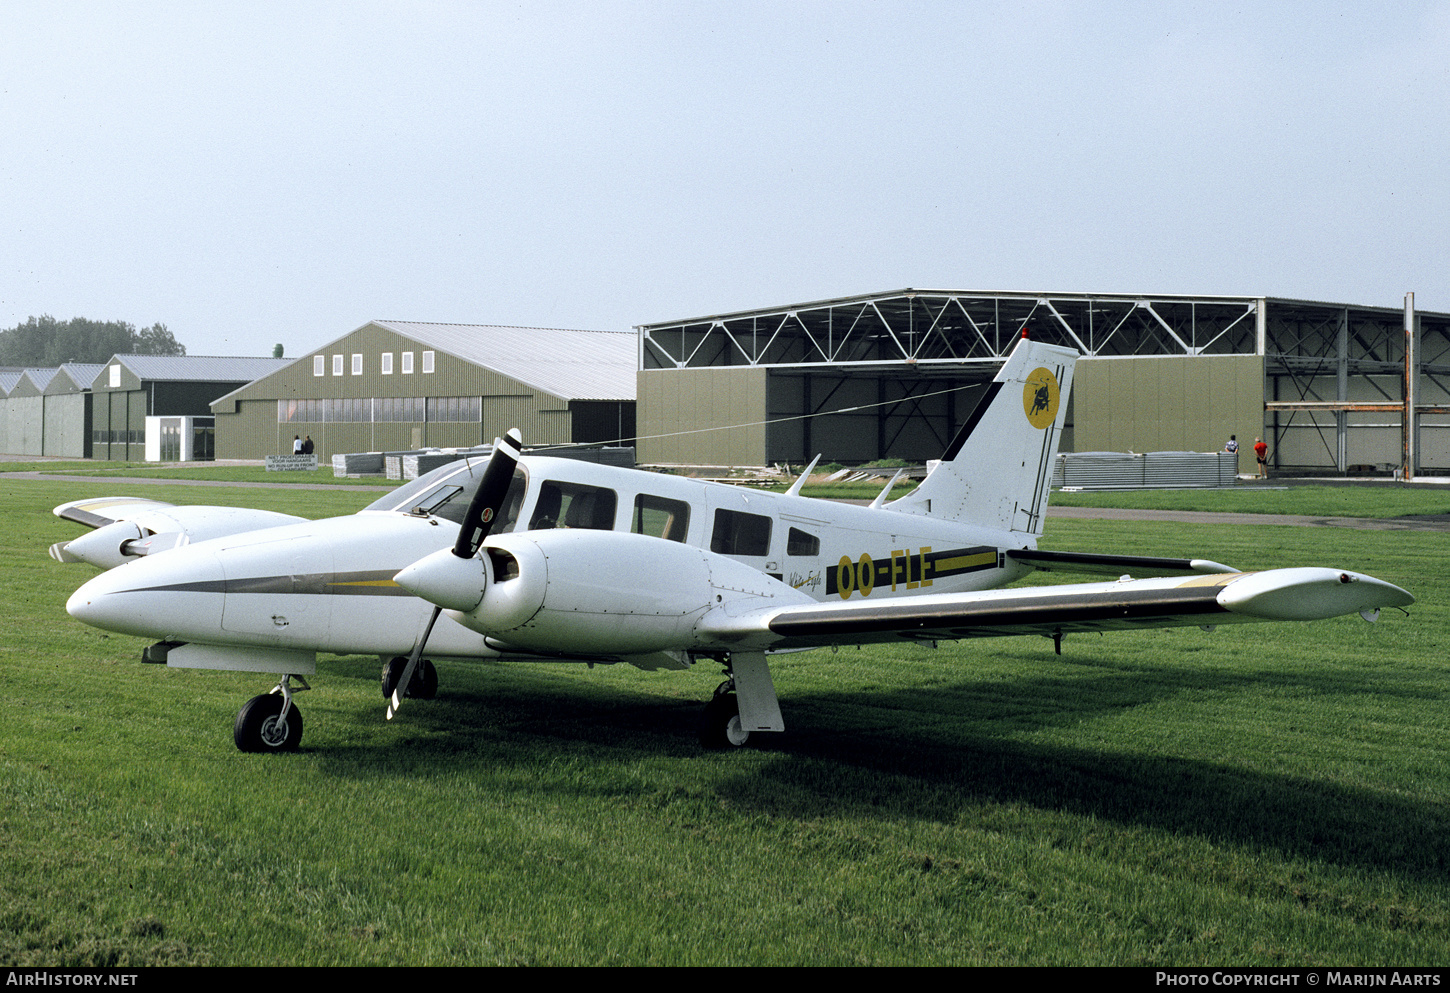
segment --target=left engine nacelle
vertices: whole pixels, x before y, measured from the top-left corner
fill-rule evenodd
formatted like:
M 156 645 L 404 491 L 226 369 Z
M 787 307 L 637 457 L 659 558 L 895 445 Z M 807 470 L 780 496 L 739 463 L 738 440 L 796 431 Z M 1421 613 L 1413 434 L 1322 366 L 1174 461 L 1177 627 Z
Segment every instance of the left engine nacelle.
M 103 569 L 110 569 L 141 557 L 209 539 L 302 522 L 302 517 L 257 509 L 197 505 L 181 507 L 137 501 L 141 508 L 70 541 L 57 543 L 50 548 L 50 556 L 61 562 L 85 562 Z M 72 505 L 67 504 L 55 509 L 57 513 Z

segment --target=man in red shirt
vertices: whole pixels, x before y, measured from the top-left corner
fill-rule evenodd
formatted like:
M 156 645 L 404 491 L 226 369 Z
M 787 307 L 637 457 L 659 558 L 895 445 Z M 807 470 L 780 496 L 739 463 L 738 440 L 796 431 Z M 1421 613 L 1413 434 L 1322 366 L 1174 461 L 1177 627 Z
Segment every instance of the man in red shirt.
M 1266 466 L 1268 446 L 1262 439 L 1256 438 L 1253 448 L 1256 456 L 1258 469 L 1257 478 L 1266 478 L 1267 474 L 1267 470 Z

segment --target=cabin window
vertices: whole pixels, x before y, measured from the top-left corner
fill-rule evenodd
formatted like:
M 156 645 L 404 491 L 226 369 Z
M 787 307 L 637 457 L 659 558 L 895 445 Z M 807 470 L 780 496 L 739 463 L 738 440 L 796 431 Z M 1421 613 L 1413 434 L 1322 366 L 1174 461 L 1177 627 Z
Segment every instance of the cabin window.
M 820 542 L 818 537 L 795 527 L 791 527 L 788 532 L 787 547 L 787 554 L 793 556 L 818 556 L 820 552 Z
M 768 517 L 723 509 L 717 509 L 711 541 L 711 551 L 725 555 L 763 556 L 768 554 L 772 520 Z
M 435 370 L 435 352 L 431 350 L 422 351 L 422 372 L 425 374 L 432 374 Z
M 405 351 L 401 353 L 401 370 L 402 374 L 412 374 L 414 370 L 414 361 L 413 363 L 414 353 L 411 351 Z
M 690 508 L 686 502 L 644 494 L 639 494 L 635 500 L 631 531 L 635 533 L 663 538 L 684 543 L 687 536 Z
M 382 375 L 391 375 L 393 372 L 393 353 L 389 352 L 381 353 L 380 371 Z
M 360 353 L 352 353 L 351 368 L 352 375 L 363 375 L 363 355 Z
M 554 481 L 544 481 L 530 524 L 530 530 L 557 528 L 573 528 L 611 530 L 614 526 L 617 494 L 611 489 Z
M 332 357 L 332 376 L 343 376 L 343 356 L 340 354 L 334 354 Z
M 313 373 L 315 377 L 320 377 L 325 376 L 325 356 L 321 355 L 315 355 L 313 363 Z

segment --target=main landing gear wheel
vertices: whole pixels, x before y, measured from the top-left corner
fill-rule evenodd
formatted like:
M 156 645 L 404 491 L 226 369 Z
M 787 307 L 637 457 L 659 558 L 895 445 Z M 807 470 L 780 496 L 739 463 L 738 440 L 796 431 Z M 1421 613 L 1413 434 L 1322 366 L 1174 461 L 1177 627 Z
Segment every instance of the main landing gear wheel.
M 239 711 L 234 728 L 234 740 L 238 749 L 245 752 L 269 752 L 294 751 L 298 748 L 303 730 L 301 712 L 280 694 L 268 693 L 252 698 Z
M 750 731 L 742 726 L 739 714 L 738 700 L 732 691 L 718 694 L 704 707 L 699 732 L 700 745 L 708 749 L 721 749 L 742 747 L 750 740 Z
M 431 660 L 421 659 L 408 689 L 403 697 L 417 699 L 435 699 L 438 687 L 438 673 Z M 381 686 L 384 699 L 390 700 L 408 662 L 408 657 L 396 656 L 383 665 L 381 675 Z

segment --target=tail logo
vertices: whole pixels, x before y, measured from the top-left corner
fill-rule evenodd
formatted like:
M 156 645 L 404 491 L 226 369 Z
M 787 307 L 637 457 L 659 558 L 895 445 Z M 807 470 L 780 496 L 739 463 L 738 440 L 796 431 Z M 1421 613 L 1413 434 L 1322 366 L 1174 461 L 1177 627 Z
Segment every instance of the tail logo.
M 1028 376 L 1024 384 L 1023 403 L 1026 416 L 1030 424 L 1037 429 L 1046 429 L 1054 422 L 1059 408 L 1060 396 L 1060 386 L 1056 378 L 1050 370 L 1044 367 L 1039 367 Z

